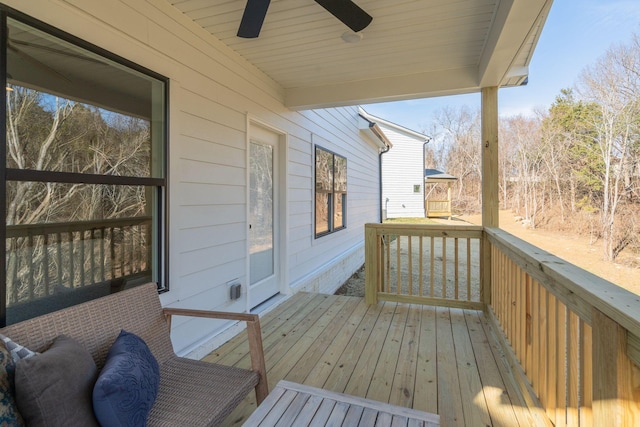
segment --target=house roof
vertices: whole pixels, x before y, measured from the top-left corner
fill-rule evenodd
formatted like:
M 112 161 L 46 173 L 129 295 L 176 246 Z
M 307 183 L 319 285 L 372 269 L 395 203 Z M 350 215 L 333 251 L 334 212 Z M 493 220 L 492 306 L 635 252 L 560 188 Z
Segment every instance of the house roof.
M 381 150 L 385 151 L 392 147 L 393 145 L 384 132 L 380 128 L 376 122 L 371 120 L 366 116 L 362 114 L 363 110 L 361 110 L 359 116 L 359 126 L 360 130 L 370 133 L 376 143 Z
M 429 183 L 430 182 L 434 183 L 446 181 L 456 181 L 458 178 L 452 175 L 443 172 L 436 169 L 425 169 L 425 182 Z
M 394 123 L 376 116 L 372 115 L 368 113 L 361 107 L 359 107 L 359 112 L 360 116 L 366 120 L 371 123 L 380 124 L 394 129 L 409 136 L 417 139 L 423 142 L 428 142 L 431 138 L 424 134 Z
M 252 39 L 239 38 L 236 34 L 246 2 L 223 0 L 166 0 L 171 5 L 269 77 L 281 89 L 285 106 L 297 109 L 350 105 L 476 92 L 484 87 L 521 85 L 527 82 L 529 64 L 553 0 L 468 0 L 453 2 L 446 0 L 356 0 L 357 4 L 374 18 L 372 23 L 361 32 L 363 38 L 357 43 L 345 43 L 340 36 L 349 29 L 313 0 L 272 0 L 259 37 Z

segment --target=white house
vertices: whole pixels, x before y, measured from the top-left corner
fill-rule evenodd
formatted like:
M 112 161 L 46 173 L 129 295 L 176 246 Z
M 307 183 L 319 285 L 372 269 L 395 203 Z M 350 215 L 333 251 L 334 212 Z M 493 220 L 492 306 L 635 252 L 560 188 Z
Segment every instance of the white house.
M 6 0 L 1 3 L 0 78 L 6 79 L 3 163 L 6 244 L 0 257 L 1 292 L 0 321 L 9 324 L 23 317 L 149 280 L 159 283 L 163 305 L 242 312 L 261 309 L 261 302 L 303 290 L 331 292 L 363 262 L 363 224 L 379 221 L 379 152 L 387 147 L 381 135 L 360 129 L 357 104 L 482 91 L 486 96 L 489 119 L 495 116 L 497 87 L 518 86 L 527 80 L 529 62 L 552 1 L 546 0 L 483 1 L 472 16 L 460 15 L 460 4 L 441 4 L 436 15 L 428 2 L 358 1 L 374 21 L 361 35 L 345 32 L 345 25 L 314 2 L 273 1 L 259 37 L 248 39 L 236 36 L 246 2 L 185 0 Z M 229 325 L 201 320 L 176 319 L 172 324 L 173 344 L 180 354 L 202 355 Z M 403 203 L 411 215 L 425 215 L 421 203 L 409 202 L 409 194 L 422 201 L 412 186 L 424 184 L 420 167 Z M 406 138 L 410 134 L 378 119 L 379 125 Z M 449 56 L 435 40 L 456 40 Z M 417 158 L 422 159 L 421 143 L 416 142 Z M 447 25 L 427 25 L 434 18 Z
M 381 130 L 390 143 L 390 148 L 385 152 L 381 154 L 381 177 L 382 185 L 381 206 L 383 218 L 414 217 L 425 217 L 424 156 L 424 149 L 430 138 L 423 134 L 372 115 L 361 108 L 360 115 L 370 123 L 375 123 Z

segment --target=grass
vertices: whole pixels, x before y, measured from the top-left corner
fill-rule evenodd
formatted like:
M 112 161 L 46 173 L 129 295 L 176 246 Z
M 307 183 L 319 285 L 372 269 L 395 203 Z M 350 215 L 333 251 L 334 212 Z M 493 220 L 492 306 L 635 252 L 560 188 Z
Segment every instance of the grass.
M 384 223 L 400 223 L 404 224 L 408 223 L 409 224 L 438 224 L 437 222 L 432 220 L 428 218 L 418 217 L 408 217 L 406 218 L 389 218 L 384 221 Z

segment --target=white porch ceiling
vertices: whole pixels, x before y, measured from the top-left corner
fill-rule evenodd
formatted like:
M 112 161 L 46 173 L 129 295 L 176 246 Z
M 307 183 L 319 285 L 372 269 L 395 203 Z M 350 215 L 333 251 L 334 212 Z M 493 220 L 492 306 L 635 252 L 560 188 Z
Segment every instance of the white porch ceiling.
M 362 33 L 362 41 L 351 44 L 343 42 L 341 35 L 349 29 L 313 0 L 272 0 L 260 36 L 255 39 L 243 39 L 236 36 L 246 2 L 242 0 L 168 0 L 171 4 L 281 85 L 285 92 L 285 104 L 291 109 L 299 109 L 358 104 L 474 92 L 488 86 L 511 86 L 523 84 L 528 76 L 528 66 L 553 0 L 354 0 L 357 4 L 373 17 L 373 21 Z

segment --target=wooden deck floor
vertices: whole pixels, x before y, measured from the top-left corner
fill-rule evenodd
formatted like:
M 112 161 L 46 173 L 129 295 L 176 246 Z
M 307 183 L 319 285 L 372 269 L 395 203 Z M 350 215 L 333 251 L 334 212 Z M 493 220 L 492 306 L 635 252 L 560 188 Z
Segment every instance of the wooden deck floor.
M 514 380 L 495 337 L 482 312 L 467 310 L 389 303 L 367 306 L 362 298 L 305 293 L 299 293 L 262 318 L 261 323 L 269 385 L 273 387 L 281 379 L 439 414 L 443 426 L 527 426 L 548 425 L 548 420 L 541 410 L 527 407 L 521 395 L 517 392 Z M 204 360 L 243 367 L 250 367 L 246 337 L 243 333 L 210 354 Z M 256 409 L 253 392 L 226 420 L 225 425 L 240 425 Z

